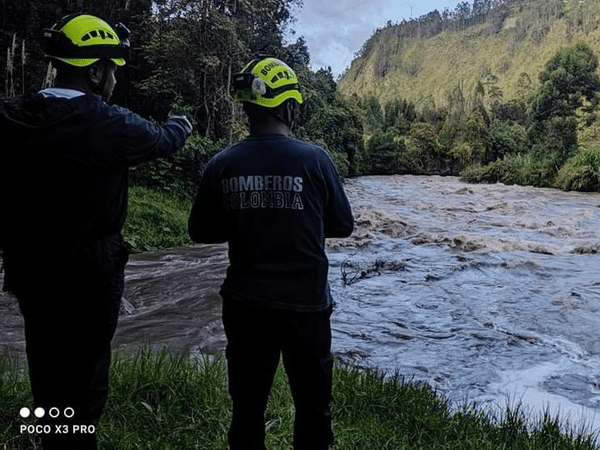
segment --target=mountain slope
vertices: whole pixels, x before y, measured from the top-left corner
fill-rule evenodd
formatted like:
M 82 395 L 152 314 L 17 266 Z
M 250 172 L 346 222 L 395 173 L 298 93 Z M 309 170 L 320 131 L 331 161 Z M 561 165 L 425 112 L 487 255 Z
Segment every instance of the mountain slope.
M 432 13 L 409 23 L 389 25 L 375 33 L 365 44 L 360 54 L 353 62 L 338 84 L 339 92 L 346 97 L 355 94 L 361 98 L 377 96 L 382 104 L 394 98 L 410 100 L 419 105 L 433 104 L 443 106 L 449 93 L 459 84 L 467 94 L 482 82 L 489 102 L 494 97 L 505 102 L 514 99 L 526 100 L 539 85 L 538 77 L 548 60 L 560 49 L 583 42 L 589 45 L 596 54 L 600 53 L 600 2 L 592 0 L 577 0 L 569 2 L 561 0 L 505 0 L 495 2 L 484 14 L 474 15 L 460 21 Z

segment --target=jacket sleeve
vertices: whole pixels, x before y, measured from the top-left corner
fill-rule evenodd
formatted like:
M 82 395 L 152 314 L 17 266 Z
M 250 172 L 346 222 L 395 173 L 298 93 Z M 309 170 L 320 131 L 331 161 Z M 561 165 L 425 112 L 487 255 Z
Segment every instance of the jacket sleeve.
M 334 164 L 329 155 L 326 155 L 326 160 L 323 168 L 324 172 L 327 189 L 327 199 L 324 210 L 324 232 L 326 238 L 341 238 L 350 236 L 353 230 L 354 224 L 354 220 L 350 205 L 344 190 L 340 177 Z
M 192 241 L 206 244 L 226 242 L 228 240 L 227 223 L 225 216 L 226 212 L 223 206 L 220 192 L 212 181 L 210 161 L 206 167 L 200 181 L 199 188 L 191 209 L 190 216 L 188 220 L 188 232 Z
M 105 148 L 95 148 L 95 156 L 101 163 L 132 167 L 155 159 L 169 156 L 175 153 L 184 146 L 186 140 L 192 132 L 192 128 L 187 118 L 178 116 L 169 118 L 166 122 L 160 125 L 146 119 L 124 108 L 112 105 L 104 118 L 93 125 L 88 136 L 89 144 L 92 148 L 96 145 L 101 143 Z

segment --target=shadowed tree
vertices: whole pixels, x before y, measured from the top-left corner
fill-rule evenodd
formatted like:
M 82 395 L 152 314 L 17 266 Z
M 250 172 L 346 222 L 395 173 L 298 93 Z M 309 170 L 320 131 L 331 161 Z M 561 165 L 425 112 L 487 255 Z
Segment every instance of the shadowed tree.
M 598 64 L 598 59 L 591 49 L 585 44 L 579 44 L 560 51 L 549 61 L 539 78 L 542 85 L 535 96 L 529 110 L 531 125 L 528 134 L 530 143 L 538 153 L 543 152 L 550 153 L 557 157 L 559 164 L 563 162 L 577 149 L 577 128 L 576 113 L 578 109 L 583 107 L 590 112 L 596 109 L 600 87 L 600 80 L 596 72 Z

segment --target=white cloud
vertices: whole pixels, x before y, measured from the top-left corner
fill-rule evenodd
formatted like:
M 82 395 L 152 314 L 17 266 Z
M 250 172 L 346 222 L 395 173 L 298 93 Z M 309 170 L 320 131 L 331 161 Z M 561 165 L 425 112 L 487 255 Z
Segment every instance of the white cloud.
M 305 37 L 311 56 L 311 64 L 314 69 L 331 66 L 335 75 L 341 74 L 349 65 L 366 40 L 373 34 L 375 30 L 384 26 L 389 21 L 398 22 L 412 17 L 416 18 L 437 8 L 440 12 L 446 7 L 453 9 L 456 2 L 445 0 L 411 0 L 407 1 L 383 0 L 339 0 L 335 1 L 321 0 L 304 0 L 304 5 L 301 10 L 293 13 L 297 20 L 291 27 L 297 33 L 293 36 L 289 36 L 290 42 L 301 36 Z

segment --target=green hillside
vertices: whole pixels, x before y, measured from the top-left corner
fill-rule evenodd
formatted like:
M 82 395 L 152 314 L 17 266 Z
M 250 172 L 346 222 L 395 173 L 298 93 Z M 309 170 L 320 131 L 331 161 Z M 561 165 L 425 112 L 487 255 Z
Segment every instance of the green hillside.
M 600 53 L 600 2 L 589 0 L 510 0 L 494 2 L 485 12 L 475 16 L 473 10 L 470 16 L 462 21 L 456 16 L 449 18 L 432 13 L 415 21 L 391 24 L 377 31 L 365 44 L 362 50 L 339 82 L 339 91 L 345 98 L 355 94 L 360 98 L 377 97 L 383 104 L 395 99 L 404 99 L 414 102 L 417 106 L 427 104 L 439 107 L 444 105 L 450 92 L 459 85 L 465 93 L 472 92 L 480 82 L 485 88 L 485 103 L 490 104 L 494 99 L 526 101 L 539 87 L 538 77 L 548 60 L 561 49 L 582 42 L 587 44 L 596 54 Z

